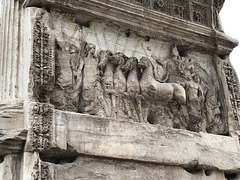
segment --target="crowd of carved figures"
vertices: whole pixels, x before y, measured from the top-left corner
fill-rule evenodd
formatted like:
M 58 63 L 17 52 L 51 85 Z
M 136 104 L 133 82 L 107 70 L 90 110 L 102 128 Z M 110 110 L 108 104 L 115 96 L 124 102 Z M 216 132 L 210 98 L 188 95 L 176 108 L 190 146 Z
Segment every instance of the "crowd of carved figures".
M 71 43 L 66 49 L 60 42 L 56 42 L 56 52 L 55 83 L 54 92 L 51 98 L 51 102 L 58 109 L 66 110 L 116 119 L 123 119 L 138 122 L 156 124 L 195 131 L 205 131 L 215 133 L 224 133 L 225 129 L 224 123 L 221 119 L 221 115 L 220 110 L 221 106 L 215 90 L 211 90 L 207 85 L 208 73 L 197 63 L 187 56 L 180 56 L 177 46 L 173 45 L 171 48 L 171 55 L 166 59 L 158 59 L 154 57 L 142 57 L 138 59 L 135 57 L 128 57 L 120 52 L 112 52 L 108 50 L 104 50 L 96 51 L 96 45 L 89 43 L 83 43 L 81 49 Z
M 195 131 L 206 131 L 211 133 L 224 134 L 227 129 L 225 120 L 221 114 L 221 107 L 218 88 L 210 88 L 207 84 L 212 84 L 212 80 L 206 70 L 198 63 L 192 59 L 185 53 L 180 53 L 178 47 L 174 44 L 169 50 L 169 57 L 165 59 L 159 59 L 156 57 L 128 57 L 124 54 L 120 52 L 112 52 L 108 50 L 96 50 L 96 45 L 82 41 L 71 41 L 77 31 L 73 31 L 72 35 L 66 35 L 61 21 L 59 33 L 62 34 L 62 38 L 54 38 L 49 29 L 48 14 L 43 11 L 36 12 L 36 20 L 34 25 L 33 60 L 33 96 L 38 101 L 42 103 L 51 103 L 58 109 L 117 119 L 122 119 L 146 123 L 156 124 Z M 238 102 L 234 102 L 235 107 Z M 45 142 L 41 140 L 40 144 Z

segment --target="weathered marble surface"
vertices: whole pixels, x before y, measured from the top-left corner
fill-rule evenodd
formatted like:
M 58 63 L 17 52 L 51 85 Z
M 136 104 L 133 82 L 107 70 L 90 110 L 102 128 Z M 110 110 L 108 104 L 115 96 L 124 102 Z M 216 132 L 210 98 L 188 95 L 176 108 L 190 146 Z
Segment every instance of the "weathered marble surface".
M 56 109 L 119 119 L 130 119 L 136 122 L 148 122 L 155 124 L 198 132 L 200 131 L 217 134 L 230 134 L 229 118 L 227 113 L 229 104 L 225 103 L 224 95 L 229 93 L 222 90 L 221 81 L 224 81 L 224 74 L 219 74 L 214 67 L 217 63 L 221 69 L 223 63 L 209 51 L 205 51 L 190 47 L 181 43 L 173 44 L 161 38 L 142 36 L 137 32 L 126 29 L 119 24 L 113 24 L 109 21 L 99 20 L 91 20 L 88 26 L 80 21 L 76 15 L 53 9 L 49 12 L 45 10 L 33 8 L 30 12 L 32 16 L 31 22 L 32 30 L 32 58 L 30 72 L 30 92 L 32 100 L 54 105 Z M 39 51 L 44 53 L 39 55 Z M 184 32 L 181 36 L 185 36 Z
M 99 159 L 95 158 L 83 157 L 79 157 L 72 163 L 63 163 L 55 165 L 51 164 L 49 166 L 53 167 L 55 172 L 55 178 L 59 180 L 76 179 L 92 180 L 96 179 L 103 180 L 140 180 L 171 180 L 175 179 L 182 180 L 225 180 L 224 173 L 216 171 L 212 171 L 196 170 L 190 173 L 183 169 L 175 166 L 167 166 L 145 163 L 128 162 L 119 160 Z
M 9 155 L 6 155 L 4 158 L 3 162 L 0 162 L 0 179 L 3 180 L 19 180 L 20 178 L 20 176 L 19 176 L 21 172 L 20 173 L 20 168 L 21 164 L 20 157 L 17 155 L 16 155 L 9 153 Z
M 198 24 L 194 24 L 189 22 L 180 20 L 176 18 L 160 13 L 156 11 L 149 10 L 140 6 L 133 5 L 122 1 L 109 0 L 99 1 L 93 1 L 85 0 L 80 2 L 73 0 L 65 2 L 61 1 L 51 0 L 42 0 L 41 3 L 42 5 L 54 8 L 56 6 L 62 9 L 65 9 L 69 12 L 82 14 L 82 16 L 78 16 L 80 22 L 88 23 L 91 17 L 110 20 L 110 21 L 119 23 L 123 27 L 129 28 L 133 31 L 137 32 L 142 36 L 148 36 L 154 38 L 160 38 L 164 39 L 168 41 L 170 40 L 176 42 L 180 41 L 193 47 L 200 47 L 207 50 L 217 51 L 222 54 L 230 53 L 233 48 L 238 44 L 237 41 L 227 36 L 223 33 L 218 31 L 212 31 L 211 28 L 205 27 Z M 25 6 L 39 6 L 39 1 L 35 0 L 25 0 Z M 184 28 L 186 24 L 188 28 Z M 217 39 L 217 43 L 215 42 Z
M 69 179 L 157 179 L 170 180 L 175 179 L 192 180 L 238 180 L 240 172 L 239 130 L 240 104 L 240 86 L 228 55 L 238 43 L 233 39 L 225 35 L 221 26 L 218 15 L 224 0 L 207 1 L 203 0 L 174 1 L 158 0 L 40 0 L 26 0 L 22 7 L 23 0 L 2 0 L 0 7 L 0 38 L 4 41 L 0 45 L 0 89 L 0 170 L 0 179 L 40 180 Z M 171 3 L 170 10 L 166 8 L 167 3 Z
M 239 147 L 238 140 L 235 138 L 224 136 L 213 135 L 205 133 L 195 133 L 187 131 L 165 128 L 158 125 L 154 125 L 122 121 L 115 121 L 111 119 L 107 119 L 61 111 L 56 111 L 54 120 L 55 126 L 54 138 L 53 143 L 53 147 L 58 147 L 64 150 L 67 150 L 67 146 L 71 147 L 71 151 L 76 151 L 77 153 L 89 155 L 125 159 L 156 163 L 168 165 L 176 165 L 184 167 L 191 167 L 195 166 L 199 168 L 214 169 L 225 171 L 239 172 L 240 170 Z M 46 153 L 49 154 L 54 156 L 54 153 Z
M 3 156 L 8 154 L 21 153 L 26 140 L 27 130 L 25 129 L 8 130 L 0 129 L 0 156 Z
M 0 123 L 1 125 L 0 129 L 9 129 L 24 128 L 24 113 L 23 102 L 19 102 L 15 101 L 14 102 L 2 104 L 0 104 Z

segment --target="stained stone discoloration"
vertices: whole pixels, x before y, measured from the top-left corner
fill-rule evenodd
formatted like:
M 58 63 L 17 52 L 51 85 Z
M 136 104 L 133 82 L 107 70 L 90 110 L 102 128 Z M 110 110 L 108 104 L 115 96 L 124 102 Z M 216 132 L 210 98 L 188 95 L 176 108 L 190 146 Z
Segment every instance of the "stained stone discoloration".
M 65 179 L 77 178 L 86 179 L 99 179 L 103 180 L 106 179 L 123 180 L 154 179 L 168 180 L 177 179 L 181 179 L 188 180 L 192 179 L 201 180 L 201 179 L 208 180 L 217 180 L 224 179 L 224 174 L 220 172 L 212 171 L 209 175 L 205 175 L 204 170 L 196 170 L 196 172 L 190 173 L 185 170 L 185 169 L 174 166 L 166 166 L 154 164 L 143 163 L 129 162 L 118 160 L 101 159 L 84 157 L 78 157 L 76 161 L 72 164 L 64 163 L 60 165 L 52 165 L 54 168 L 57 175 L 57 179 L 61 180 Z M 70 178 L 66 175 L 70 172 L 73 176 Z
M 239 179 L 240 168 L 239 147 L 240 88 L 238 79 L 229 59 L 229 55 L 237 44 L 237 41 L 225 35 L 219 19 L 219 13 L 225 0 L 80 0 L 25 0 L 1 0 L 0 5 L 0 38 L 2 42 L 0 46 L 0 123 L 0 179 L 48 180 L 61 179 L 134 179 L 161 179 L 166 180 L 179 179 L 214 180 Z

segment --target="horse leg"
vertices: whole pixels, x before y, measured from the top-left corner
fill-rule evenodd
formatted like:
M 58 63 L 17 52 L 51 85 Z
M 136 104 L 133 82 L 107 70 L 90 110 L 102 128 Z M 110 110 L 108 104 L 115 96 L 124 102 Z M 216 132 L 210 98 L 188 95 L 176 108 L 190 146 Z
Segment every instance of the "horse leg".
M 186 94 L 185 90 L 181 85 L 177 84 L 173 84 L 173 91 L 174 97 L 179 104 L 181 106 L 185 104 L 186 100 Z
M 129 100 L 131 99 L 125 99 L 123 96 L 123 101 L 125 109 L 127 113 L 129 119 L 133 119 L 132 113 L 131 112 L 130 104 Z
M 117 119 L 115 118 L 117 118 L 116 115 L 116 97 L 113 93 L 111 96 L 112 106 L 111 110 L 112 108 L 111 114 L 111 118 Z
M 149 110 L 150 104 L 149 102 L 145 101 L 141 101 L 141 107 L 140 108 L 142 112 L 141 115 L 142 113 L 142 121 L 140 122 L 144 123 L 148 123 Z
M 136 99 L 138 111 L 139 113 L 138 117 L 139 115 L 139 122 L 144 122 L 143 117 L 142 107 L 141 96 L 138 95 Z

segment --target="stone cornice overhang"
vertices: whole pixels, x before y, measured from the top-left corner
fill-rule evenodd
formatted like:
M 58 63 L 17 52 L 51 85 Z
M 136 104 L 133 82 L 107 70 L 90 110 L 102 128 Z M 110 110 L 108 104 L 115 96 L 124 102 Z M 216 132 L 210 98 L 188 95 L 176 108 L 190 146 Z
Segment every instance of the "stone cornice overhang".
M 61 9 L 61 10 L 73 13 L 77 15 L 82 15 L 87 16 L 90 18 L 97 18 L 104 19 L 111 21 L 117 22 L 121 24 L 125 27 L 137 32 L 142 36 L 147 36 L 151 38 L 156 38 L 168 41 L 172 41 L 179 45 L 182 45 L 191 47 L 200 48 L 209 52 L 215 52 L 220 55 L 225 55 L 231 53 L 234 47 L 238 46 L 238 41 L 225 35 L 225 34 L 218 31 L 214 29 L 201 25 L 190 22 L 158 12 L 151 10 L 145 8 L 140 6 L 125 2 L 117 0 L 27 0 L 23 3 L 25 7 L 35 6 L 38 7 L 53 7 Z

